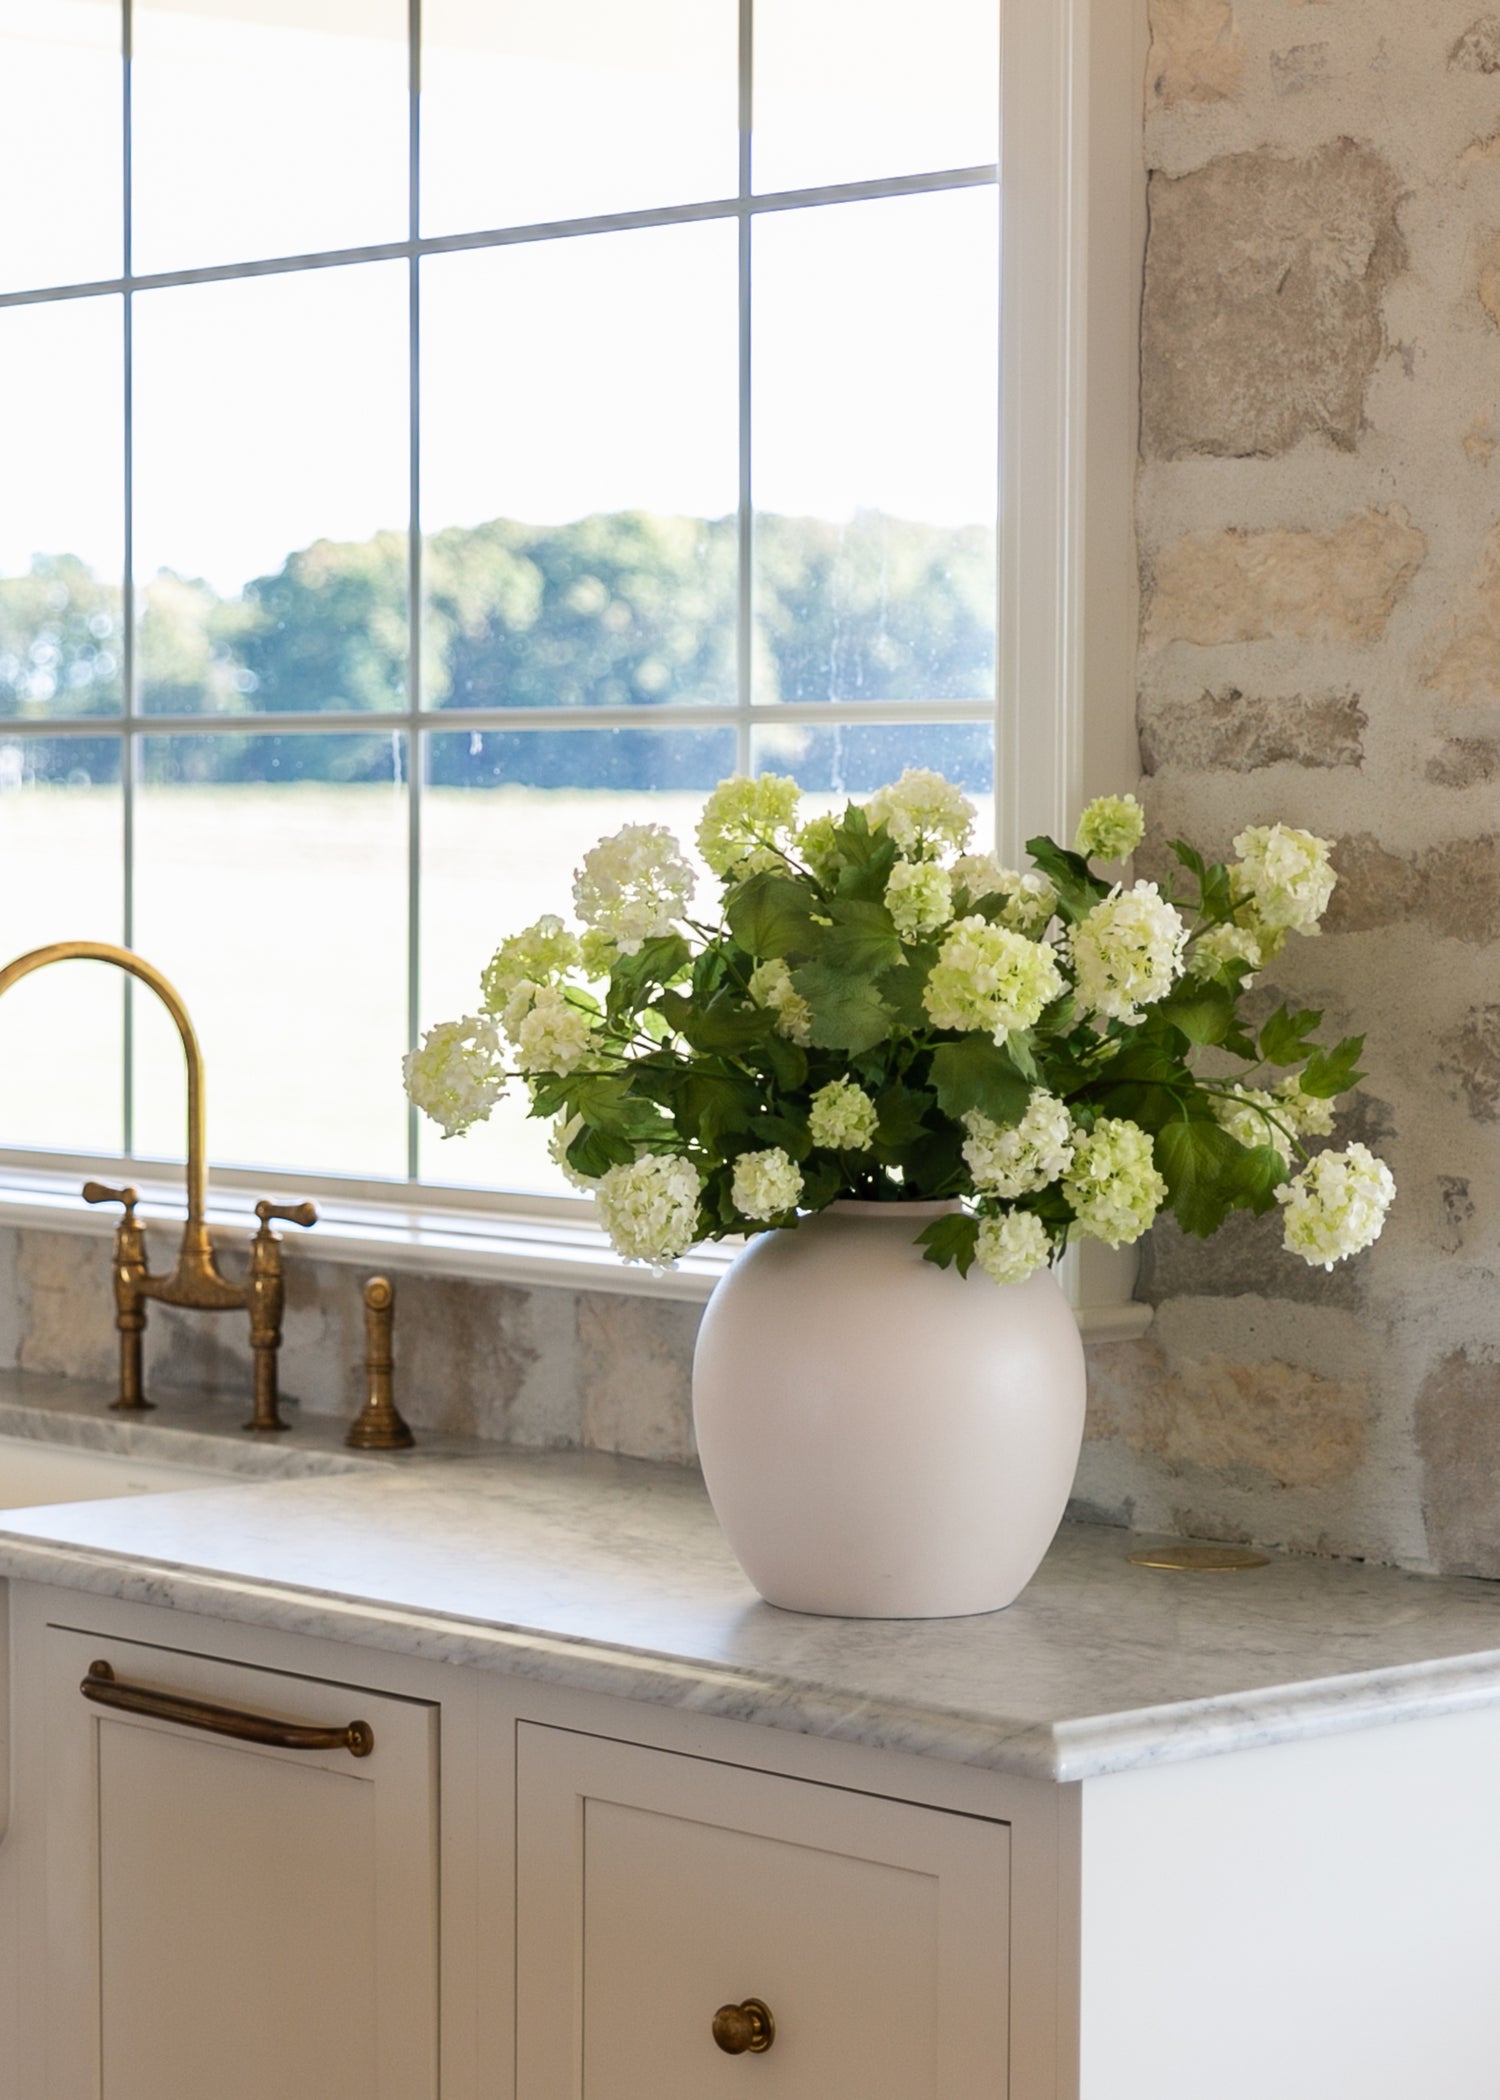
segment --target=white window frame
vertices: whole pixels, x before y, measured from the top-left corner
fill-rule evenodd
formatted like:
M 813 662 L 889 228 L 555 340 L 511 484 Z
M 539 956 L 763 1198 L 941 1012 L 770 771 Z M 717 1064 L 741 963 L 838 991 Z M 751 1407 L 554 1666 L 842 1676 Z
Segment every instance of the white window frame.
M 997 848 L 1014 863 L 1038 830 L 1064 837 L 1087 797 L 1131 785 L 1140 772 L 1134 726 L 1136 575 L 1133 526 L 1139 297 L 1146 217 L 1140 100 L 1147 40 L 1146 0 L 1001 0 L 1001 476 L 996 737 Z M 691 1301 L 705 1298 L 733 1250 L 705 1247 L 663 1278 L 619 1262 L 579 1199 L 274 1174 L 277 1190 L 318 1196 L 323 1217 L 305 1255 L 414 1272 L 641 1293 Z M 77 1197 L 80 1174 L 129 1174 L 141 1189 L 147 1219 L 180 1217 L 180 1194 L 152 1162 L 0 1151 L 0 1224 L 107 1233 L 113 1222 Z M 1086 1337 L 1112 1340 L 1141 1332 L 1150 1312 L 1131 1302 L 1135 1255 L 1091 1245 L 1067 1257 L 1068 1282 Z M 216 1168 L 214 1218 L 230 1229 L 245 1225 L 267 1173 Z

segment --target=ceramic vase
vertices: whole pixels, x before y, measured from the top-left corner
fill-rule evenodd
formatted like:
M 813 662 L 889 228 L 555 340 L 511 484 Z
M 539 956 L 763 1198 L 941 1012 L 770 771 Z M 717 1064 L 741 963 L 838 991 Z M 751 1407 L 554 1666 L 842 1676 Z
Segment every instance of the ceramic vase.
M 765 1600 L 789 1610 L 859 1617 L 921 1618 L 978 1614 L 1008 1606 L 1031 1579 L 1061 1520 L 1076 1469 L 1084 1421 L 1085 1368 L 1076 1319 L 1050 1271 L 1001 1287 L 975 1269 L 966 1280 L 925 1260 L 916 1235 L 952 1204 L 841 1202 L 796 1227 L 756 1236 L 720 1280 L 703 1317 L 694 1362 L 694 1417 L 705 1481 L 720 1525 L 746 1574 Z

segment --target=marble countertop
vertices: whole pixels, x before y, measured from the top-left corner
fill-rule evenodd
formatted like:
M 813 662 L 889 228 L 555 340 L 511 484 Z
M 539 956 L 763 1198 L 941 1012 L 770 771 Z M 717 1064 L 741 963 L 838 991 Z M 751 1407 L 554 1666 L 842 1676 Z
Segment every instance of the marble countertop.
M 130 1426 L 97 1412 L 99 1395 L 74 1384 L 0 1373 L 0 1433 L 226 1467 L 224 1487 L 0 1513 L 0 1574 L 649 1701 L 1059 1782 L 1500 1702 L 1500 1586 L 1290 1557 L 1249 1573 L 1184 1576 L 1130 1565 L 1139 1537 L 1102 1526 L 1066 1525 L 1032 1585 L 1008 1611 L 965 1621 L 879 1622 L 824 1619 L 777 1611 L 756 1598 L 726 1550 L 697 1476 L 675 1468 L 576 1453 L 527 1454 L 452 1442 L 385 1459 L 343 1451 L 336 1424 L 308 1425 L 268 1450 L 242 1439 L 226 1406 L 175 1409 Z

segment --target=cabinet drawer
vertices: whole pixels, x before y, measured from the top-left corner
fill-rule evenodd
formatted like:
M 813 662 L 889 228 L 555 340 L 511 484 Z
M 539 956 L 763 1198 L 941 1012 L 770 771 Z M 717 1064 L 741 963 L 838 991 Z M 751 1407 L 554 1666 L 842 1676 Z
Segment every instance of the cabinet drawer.
M 435 2100 L 437 2047 L 436 1708 L 411 1700 L 56 1627 L 47 1636 L 48 2093 L 51 2100 L 152 2100 L 211 2093 L 219 2100 L 319 2095 L 319 2100 Z M 371 1746 L 306 1747 L 306 1731 L 335 1731 L 356 1720 L 368 1725 Z M 82 1696 L 82 1681 L 106 1663 L 105 1693 L 164 1709 L 132 1712 Z
M 1007 2081 L 1009 1831 L 1003 1824 L 525 1723 L 518 1736 L 518 2100 L 922 2100 L 1004 2100 Z M 713 2037 L 716 2009 L 760 1999 L 774 2018 L 774 2041 L 761 2053 L 726 2054 Z

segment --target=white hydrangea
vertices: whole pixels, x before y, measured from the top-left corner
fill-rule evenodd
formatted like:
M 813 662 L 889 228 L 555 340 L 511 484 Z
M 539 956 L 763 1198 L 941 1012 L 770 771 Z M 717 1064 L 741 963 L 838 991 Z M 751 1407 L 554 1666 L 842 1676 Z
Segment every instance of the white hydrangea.
M 797 833 L 794 842 L 795 851 L 820 880 L 829 880 L 835 872 L 839 855 L 838 834 L 838 819 L 829 812 L 809 820 Z
M 599 1219 L 615 1250 L 626 1260 L 645 1262 L 658 1269 L 669 1267 L 692 1245 L 697 1234 L 701 1181 L 693 1164 L 678 1156 L 644 1153 L 630 1164 L 610 1167 L 600 1179 L 594 1195 Z
M 878 1119 L 875 1102 L 856 1082 L 842 1078 L 829 1083 L 813 1094 L 810 1104 L 808 1126 L 812 1142 L 818 1146 L 835 1151 L 864 1151 L 870 1148 L 875 1138 Z
M 1134 795 L 1097 797 L 1085 807 L 1077 829 L 1074 850 L 1083 857 L 1111 862 L 1127 859 L 1141 842 L 1145 828 L 1144 811 Z
M 1127 1119 L 1101 1118 L 1090 1132 L 1078 1137 L 1071 1169 L 1062 1190 L 1075 1213 L 1071 1236 L 1097 1238 L 1112 1246 L 1133 1243 L 1148 1228 L 1167 1193 L 1165 1181 L 1155 1167 L 1151 1136 Z
M 784 1149 L 774 1147 L 740 1156 L 736 1163 L 732 1185 L 732 1202 L 745 1217 L 764 1222 L 793 1209 L 803 1192 L 803 1175 Z
M 501 944 L 482 973 L 481 988 L 485 1011 L 492 1014 L 502 1012 L 523 982 L 535 986 L 554 983 L 580 961 L 580 943 L 556 915 L 546 915 Z
M 584 1128 L 584 1118 L 580 1113 L 569 1117 L 559 1117 L 555 1123 L 547 1147 L 549 1157 L 571 1185 L 583 1191 L 594 1191 L 598 1185 L 597 1178 L 579 1173 L 570 1163 L 567 1157 L 568 1148 Z
M 986 1218 L 980 1222 L 976 1246 L 976 1260 L 994 1282 L 1001 1285 L 1021 1282 L 1050 1261 L 1051 1248 L 1047 1233 L 1039 1218 L 1028 1212 L 1015 1211 L 999 1218 Z
M 506 1083 L 499 1032 L 493 1020 L 483 1017 L 469 1017 L 436 1025 L 424 1034 L 421 1045 L 403 1058 L 403 1079 L 406 1093 L 415 1106 L 442 1127 L 445 1137 L 457 1136 L 487 1118 L 504 1093 Z
M 1343 1152 L 1326 1152 L 1318 1156 L 1275 1193 L 1283 1206 L 1284 1246 L 1288 1252 L 1300 1255 L 1309 1265 L 1331 1269 L 1336 1262 L 1365 1249 L 1379 1237 L 1396 1190 L 1390 1170 L 1362 1144 L 1353 1141 Z
M 937 930 L 948 922 L 952 914 L 952 886 L 948 874 L 935 863 L 901 860 L 895 864 L 887 883 L 884 900 L 900 935 L 909 942 Z
M 1001 865 L 994 853 L 962 855 L 951 867 L 952 886 L 966 889 L 973 904 L 991 895 L 1003 894 L 1006 900 L 999 923 L 1032 939 L 1041 938 L 1057 908 L 1057 890 L 1048 877 L 1036 870 L 1024 874 Z
M 1281 1116 L 1299 1137 L 1332 1135 L 1335 1123 L 1336 1109 L 1333 1099 L 1309 1095 L 1304 1092 L 1298 1075 L 1292 1075 L 1279 1082 L 1275 1090 Z
M 1188 929 L 1175 908 L 1162 898 L 1155 883 L 1139 882 L 1124 890 L 1118 887 L 1098 903 L 1071 932 L 1070 943 L 1080 1008 L 1098 1018 L 1138 1022 L 1141 1009 L 1163 998 L 1182 974 Z
M 1042 1189 L 1061 1178 L 1071 1165 L 1077 1133 L 1063 1101 L 1041 1089 L 1034 1091 L 1019 1123 L 1009 1127 L 997 1125 L 978 1111 L 967 1112 L 962 1120 L 968 1133 L 962 1153 L 979 1194 L 1010 1200 Z
M 1270 1146 L 1277 1152 L 1285 1166 L 1291 1167 L 1295 1128 L 1276 1095 L 1271 1092 L 1236 1084 L 1229 1090 L 1231 1098 L 1213 1097 L 1210 1104 L 1216 1121 L 1240 1144 L 1248 1148 Z
M 696 878 L 672 832 L 657 824 L 629 824 L 588 851 L 575 877 L 573 897 L 581 921 L 611 938 L 624 955 L 636 954 L 646 939 L 668 934 L 688 907 L 696 887 Z
M 740 877 L 754 871 L 749 862 L 775 866 L 782 860 L 777 845 L 789 843 L 802 793 L 794 779 L 767 773 L 754 777 L 739 775 L 721 781 L 707 800 L 697 828 L 697 842 L 704 861 L 716 875 Z
M 751 999 L 759 1006 L 772 1010 L 776 1015 L 776 1032 L 801 1047 L 807 1047 L 811 1040 L 812 1012 L 810 1004 L 792 985 L 790 967 L 784 958 L 773 958 L 757 966 L 750 978 L 748 988 Z
M 1257 917 L 1267 929 L 1314 934 L 1338 879 L 1328 860 L 1332 842 L 1279 823 L 1271 826 L 1251 827 L 1235 837 L 1234 848 L 1241 861 L 1230 871 L 1238 889 L 1248 890 L 1253 897 Z
M 518 1016 L 512 1035 L 516 1048 L 516 1065 L 521 1072 L 565 1075 L 573 1070 L 597 1047 L 596 1017 L 570 1003 L 555 987 L 529 988 L 529 1003 L 523 1015 Z M 512 1008 L 507 1008 L 506 1025 L 510 1030 Z M 528 988 L 519 990 L 517 999 L 528 996 Z
M 923 1005 L 936 1027 L 964 1031 L 986 1031 L 1001 1043 L 1009 1032 L 1032 1027 L 1046 1006 L 1064 990 L 1064 982 L 1051 947 L 974 916 L 960 920 L 945 938 L 923 991 Z
M 883 825 L 902 852 L 914 858 L 926 858 L 950 850 L 961 852 L 967 844 L 977 813 L 974 806 L 960 790 L 935 771 L 908 767 L 897 782 L 877 790 L 863 806 L 870 826 Z
M 1195 977 L 1215 975 L 1221 965 L 1230 961 L 1241 960 L 1250 964 L 1251 974 L 1240 980 L 1246 989 L 1254 984 L 1254 974 L 1269 960 L 1261 931 L 1255 925 L 1226 922 L 1206 930 L 1194 940 L 1187 964 L 1187 973 Z
M 612 937 L 597 928 L 588 928 L 579 939 L 579 963 L 583 973 L 590 982 L 600 982 L 609 977 L 620 950 Z

